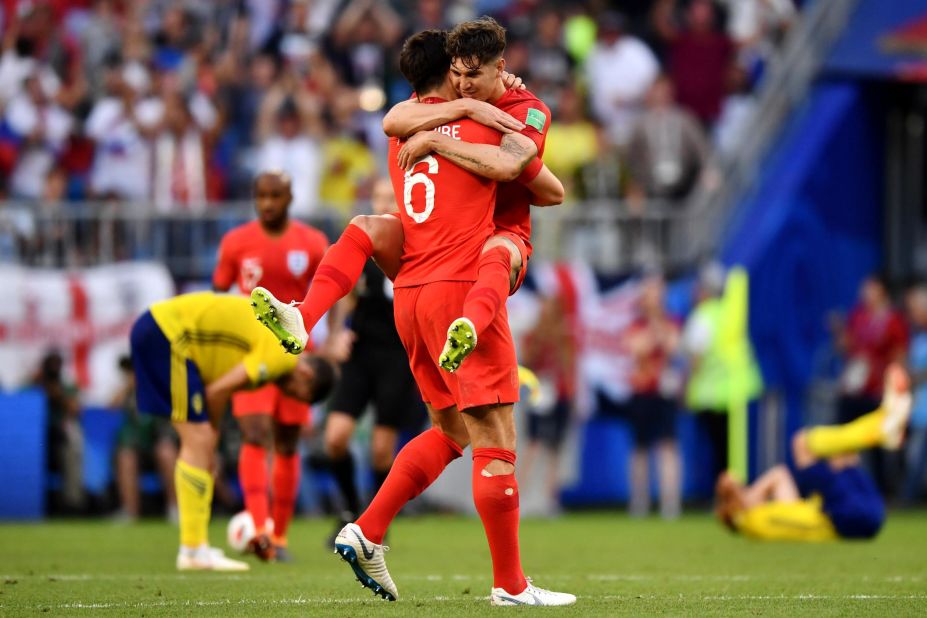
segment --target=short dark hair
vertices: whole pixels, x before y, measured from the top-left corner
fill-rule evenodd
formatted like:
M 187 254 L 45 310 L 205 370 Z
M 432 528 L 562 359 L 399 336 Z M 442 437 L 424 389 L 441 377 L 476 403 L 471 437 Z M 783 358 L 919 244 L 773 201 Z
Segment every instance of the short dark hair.
M 338 372 L 334 364 L 328 360 L 320 356 L 313 355 L 307 357 L 306 362 L 312 367 L 313 371 L 312 393 L 310 403 L 314 404 L 324 400 L 329 396 L 337 381 L 338 377 Z
M 478 19 L 460 23 L 448 34 L 447 52 L 451 59 L 460 59 L 466 68 L 475 69 L 482 65 L 495 60 L 502 56 L 506 46 L 506 31 L 496 20 L 488 16 L 484 16 Z
M 404 42 L 400 53 L 399 64 L 400 71 L 413 88 L 416 93 L 424 93 L 439 87 L 445 81 L 450 65 L 450 57 L 446 50 L 448 34 L 442 30 L 431 29 L 423 31 L 411 36 Z

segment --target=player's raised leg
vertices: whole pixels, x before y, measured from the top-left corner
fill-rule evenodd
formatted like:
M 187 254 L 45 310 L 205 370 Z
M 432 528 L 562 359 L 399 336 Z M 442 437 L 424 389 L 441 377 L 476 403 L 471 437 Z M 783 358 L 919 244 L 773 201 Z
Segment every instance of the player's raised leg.
M 812 427 L 804 432 L 806 445 L 809 451 L 820 459 L 842 454 L 851 453 L 878 446 L 891 450 L 898 449 L 902 444 L 905 430 L 911 412 L 912 400 L 909 377 L 903 367 L 897 364 L 892 364 L 887 369 L 885 375 L 885 389 L 881 406 L 876 410 L 844 425 Z
M 347 295 L 358 281 L 368 258 L 373 257 L 388 276 L 395 276 L 395 272 L 385 272 L 393 269 L 398 270 L 399 256 L 402 250 L 402 227 L 399 219 L 392 215 L 367 215 L 354 217 L 337 242 L 329 248 L 318 268 L 305 298 L 301 304 L 286 304 L 276 298 L 266 289 L 258 287 L 251 292 L 252 304 L 257 319 L 270 329 L 288 351 L 298 355 L 305 347 L 312 329 L 321 317 L 340 299 Z
M 452 322 L 447 333 L 447 340 L 439 358 L 439 366 L 448 371 L 456 371 L 465 358 L 470 355 L 477 345 L 479 333 L 483 332 L 494 320 L 499 310 L 504 304 L 518 271 L 522 266 L 521 253 L 511 240 L 501 236 L 494 236 L 486 242 L 480 258 L 478 269 L 478 278 L 464 300 L 463 315 Z

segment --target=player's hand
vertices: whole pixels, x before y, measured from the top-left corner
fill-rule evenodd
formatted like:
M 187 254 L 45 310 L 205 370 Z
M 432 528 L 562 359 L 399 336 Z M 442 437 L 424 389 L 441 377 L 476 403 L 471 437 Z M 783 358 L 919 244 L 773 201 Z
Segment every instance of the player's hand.
M 433 150 L 433 140 L 436 134 L 432 131 L 420 131 L 407 140 L 400 149 L 398 156 L 398 164 L 400 168 L 407 171 L 411 169 L 419 159 Z
M 522 131 L 526 126 L 514 117 L 491 104 L 486 102 L 473 99 L 467 99 L 467 114 L 469 118 L 486 126 L 505 134 Z
M 503 71 L 501 77 L 504 85 L 509 89 L 526 89 L 526 87 L 522 79 L 522 78 L 507 71 Z

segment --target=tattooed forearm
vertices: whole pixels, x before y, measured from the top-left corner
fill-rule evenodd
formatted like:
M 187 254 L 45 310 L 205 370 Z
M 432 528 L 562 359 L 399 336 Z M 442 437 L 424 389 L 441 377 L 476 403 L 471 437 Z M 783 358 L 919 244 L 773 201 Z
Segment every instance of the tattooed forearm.
M 459 152 L 449 151 L 445 152 L 439 151 L 439 154 L 470 171 L 483 176 L 488 176 L 493 170 L 492 166 L 476 157 Z
M 533 143 L 530 139 L 518 134 L 507 134 L 502 139 L 500 145 L 500 150 L 516 159 L 519 169 L 522 170 L 529 164 L 534 157 L 537 150 Z

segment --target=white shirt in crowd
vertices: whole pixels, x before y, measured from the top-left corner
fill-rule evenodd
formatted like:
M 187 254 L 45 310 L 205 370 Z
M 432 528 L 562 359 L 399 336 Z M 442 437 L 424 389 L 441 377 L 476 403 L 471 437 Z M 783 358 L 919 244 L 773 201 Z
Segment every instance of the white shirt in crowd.
M 23 93 L 12 98 L 6 111 L 6 121 L 13 132 L 26 139 L 41 127 L 45 128 L 42 140 L 21 148 L 11 179 L 10 186 L 12 195 L 17 198 L 38 199 L 42 194 L 47 175 L 53 167 L 57 156 L 65 145 L 73 124 L 73 118 L 65 109 L 54 103 L 37 106 L 27 94 Z
M 151 149 L 147 140 L 140 134 L 135 122 L 127 115 L 124 103 L 120 98 L 107 97 L 95 104 L 85 124 L 86 135 L 96 141 L 95 157 L 90 182 L 93 192 L 100 195 L 111 194 L 124 198 L 145 200 L 151 197 L 151 176 L 152 172 Z M 154 99 L 146 99 L 136 104 L 133 112 L 137 123 L 142 126 L 152 127 L 159 121 L 163 111 L 160 102 Z
M 625 145 L 630 137 L 631 130 L 640 111 L 644 97 L 659 73 L 659 62 L 646 44 L 633 36 L 622 35 L 613 45 L 606 46 L 598 42 L 586 61 L 586 70 L 589 87 L 591 107 L 595 115 L 604 125 L 612 142 L 616 145 Z
M 258 158 L 258 172 L 281 170 L 289 174 L 293 184 L 293 198 L 290 210 L 291 214 L 304 217 L 312 214 L 318 209 L 319 191 L 323 161 L 322 149 L 318 141 L 303 135 L 290 139 L 275 134 L 261 146 Z

